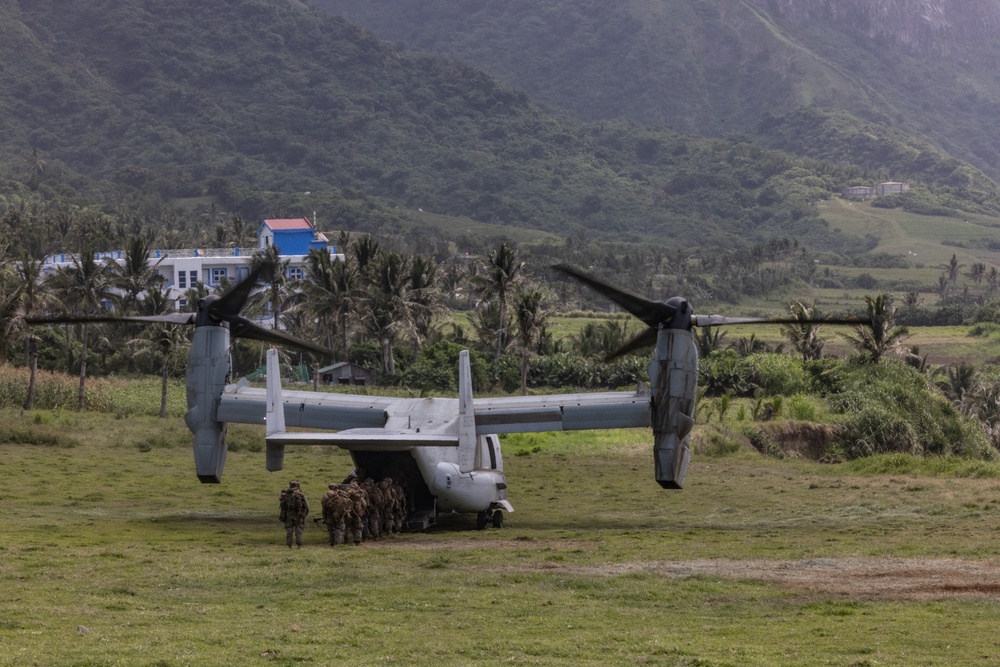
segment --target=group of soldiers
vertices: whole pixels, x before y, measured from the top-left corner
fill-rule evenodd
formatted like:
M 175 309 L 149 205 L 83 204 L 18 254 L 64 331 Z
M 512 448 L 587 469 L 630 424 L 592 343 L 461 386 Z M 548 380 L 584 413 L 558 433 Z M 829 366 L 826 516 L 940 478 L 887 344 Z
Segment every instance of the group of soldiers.
M 363 476 L 363 471 L 355 470 L 340 484 L 330 484 L 321 501 L 322 519 L 316 517 L 315 522 L 322 521 L 327 527 L 331 547 L 344 544 L 349 541 L 356 545 L 367 539 L 378 539 L 392 535 L 403 529 L 407 513 L 405 491 L 401 484 L 389 476 L 376 483 L 372 478 Z M 284 523 L 286 530 L 286 542 L 290 549 L 294 541 L 300 549 L 302 545 L 302 536 L 306 518 L 309 512 L 309 504 L 298 482 L 293 480 L 287 489 L 283 489 L 279 497 L 280 509 L 279 519 Z

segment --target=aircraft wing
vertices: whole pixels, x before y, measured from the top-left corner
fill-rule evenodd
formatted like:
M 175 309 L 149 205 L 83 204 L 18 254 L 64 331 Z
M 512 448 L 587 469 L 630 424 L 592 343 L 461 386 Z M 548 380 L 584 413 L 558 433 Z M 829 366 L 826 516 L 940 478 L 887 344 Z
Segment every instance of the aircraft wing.
M 651 427 L 650 396 L 639 392 L 601 392 L 596 393 L 562 394 L 535 396 L 516 396 L 496 398 L 476 398 L 473 402 L 477 434 L 596 429 L 643 427 Z
M 385 429 L 373 429 L 359 428 L 336 433 L 322 432 L 286 432 L 267 435 L 268 444 L 284 445 L 289 444 L 320 445 L 332 445 L 355 451 L 404 451 L 417 447 L 459 447 L 459 435 L 423 434 Z
M 285 426 L 334 430 L 339 431 L 360 428 L 370 428 L 381 429 L 387 421 L 386 409 L 398 398 L 303 391 L 282 391 Z M 218 408 L 218 420 L 224 422 L 265 424 L 267 393 L 265 389 L 252 388 L 242 383 L 228 386 L 221 395 Z

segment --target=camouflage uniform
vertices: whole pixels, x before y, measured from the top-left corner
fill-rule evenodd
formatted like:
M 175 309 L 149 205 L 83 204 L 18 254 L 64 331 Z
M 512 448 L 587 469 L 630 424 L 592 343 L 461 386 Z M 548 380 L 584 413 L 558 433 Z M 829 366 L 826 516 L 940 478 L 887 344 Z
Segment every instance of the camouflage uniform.
M 369 531 L 374 539 L 380 539 L 382 530 L 382 519 L 385 510 L 383 494 L 372 478 L 367 478 L 361 486 L 367 495 L 368 503 L 368 521 Z
M 296 545 L 301 548 L 303 541 L 303 534 L 305 519 L 309 512 L 309 506 L 307 498 L 301 490 L 298 482 L 291 481 L 288 488 L 282 490 L 279 496 L 280 513 L 278 519 L 284 523 L 286 531 L 286 543 L 288 547 L 292 547 L 294 537 Z
M 394 483 L 392 478 L 386 477 L 378 484 L 384 500 L 383 507 L 382 525 L 384 533 L 391 536 L 394 532 L 400 532 L 396 525 L 396 516 L 398 508 L 398 498 L 393 487 Z
M 321 502 L 323 513 L 323 520 L 327 527 L 329 533 L 331 546 L 345 544 L 345 534 L 347 521 L 350 516 L 353 504 L 350 497 L 344 489 L 343 485 L 331 484 Z
M 356 479 L 345 486 L 345 491 L 351 499 L 352 505 L 351 513 L 347 521 L 347 525 L 348 531 L 351 535 L 355 544 L 360 544 L 368 532 L 367 525 L 367 497 L 362 488 L 358 484 Z
M 401 532 L 405 525 L 407 513 L 406 500 L 406 492 L 400 483 L 391 478 L 387 478 L 382 482 L 387 483 L 388 489 L 388 493 L 391 497 L 392 509 L 391 513 L 393 522 L 393 530 L 396 532 Z

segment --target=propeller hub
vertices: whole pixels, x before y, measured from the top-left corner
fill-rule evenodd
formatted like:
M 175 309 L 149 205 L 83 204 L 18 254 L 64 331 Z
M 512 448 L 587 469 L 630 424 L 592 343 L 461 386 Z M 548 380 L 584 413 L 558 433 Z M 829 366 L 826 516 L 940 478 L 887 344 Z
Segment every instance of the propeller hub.
M 689 330 L 692 328 L 692 310 L 688 301 L 682 297 L 672 297 L 665 302 L 668 307 L 673 311 L 671 315 L 659 323 L 659 328 L 665 328 Z

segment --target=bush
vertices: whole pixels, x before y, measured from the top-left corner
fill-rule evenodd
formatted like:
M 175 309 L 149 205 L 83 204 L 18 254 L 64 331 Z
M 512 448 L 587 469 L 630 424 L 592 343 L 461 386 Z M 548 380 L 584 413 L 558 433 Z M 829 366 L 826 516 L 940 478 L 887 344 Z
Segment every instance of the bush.
M 802 394 L 796 394 L 789 399 L 788 404 L 788 415 L 790 419 L 801 421 L 807 421 L 812 422 L 819 421 L 820 408 L 816 399 L 810 396 Z
M 728 430 L 713 429 L 697 436 L 697 440 L 692 445 L 692 450 L 697 454 L 715 458 L 732 455 L 742 450 L 744 446 L 740 439 Z
M 901 362 L 884 359 L 880 364 L 853 367 L 843 392 L 831 398 L 831 409 L 842 415 L 842 447 L 851 456 L 868 456 L 874 454 L 894 452 L 921 455 L 946 455 L 955 454 L 979 457 L 992 457 L 993 452 L 981 427 L 971 419 L 959 413 L 925 375 Z
M 765 353 L 752 355 L 746 358 L 744 362 L 748 369 L 747 376 L 750 382 L 760 388 L 769 396 L 789 396 L 805 392 L 809 385 L 809 378 L 804 370 L 801 360 L 790 355 L 782 354 Z
M 401 380 L 404 385 L 414 388 L 448 391 L 457 391 L 459 357 L 461 352 L 465 347 L 456 343 L 443 340 L 423 348 L 415 360 L 401 375 Z M 470 350 L 470 368 L 474 392 L 486 388 L 489 373 L 487 364 L 477 352 Z

